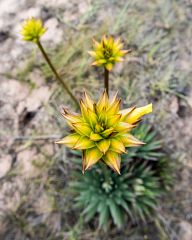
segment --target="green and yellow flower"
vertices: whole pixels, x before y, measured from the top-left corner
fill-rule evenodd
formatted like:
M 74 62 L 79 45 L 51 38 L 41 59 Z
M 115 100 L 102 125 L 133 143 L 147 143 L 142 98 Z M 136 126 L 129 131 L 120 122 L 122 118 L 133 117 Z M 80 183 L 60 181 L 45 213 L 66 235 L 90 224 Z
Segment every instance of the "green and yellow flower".
M 40 19 L 30 18 L 31 19 L 27 19 L 24 23 L 21 31 L 22 39 L 26 41 L 37 42 L 42 35 L 46 32 L 46 30 L 43 26 L 43 24 L 41 20 Z
M 80 101 L 81 115 L 71 112 L 67 109 L 64 109 L 63 116 L 72 130 L 73 133 L 56 142 L 65 145 L 70 148 L 83 151 L 82 172 L 86 170 L 96 163 L 101 160 L 114 170 L 120 174 L 120 170 L 121 154 L 126 152 L 126 147 L 132 147 L 144 144 L 129 133 L 131 129 L 133 129 L 141 119 L 142 116 L 152 112 L 152 104 L 137 108 L 133 107 L 124 110 L 120 110 L 120 106 L 121 100 L 117 98 L 117 93 L 110 102 L 105 90 L 98 102 L 96 104 L 85 92 L 83 99 Z
M 119 37 L 116 41 L 111 35 L 108 39 L 106 36 L 103 36 L 103 37 L 100 43 L 93 39 L 93 45 L 94 51 L 89 51 L 88 53 L 96 60 L 91 64 L 93 65 L 104 66 L 108 71 L 112 70 L 112 69 L 116 62 L 119 62 L 123 61 L 123 56 L 127 53 L 131 51 L 129 50 L 123 50 L 123 45 Z

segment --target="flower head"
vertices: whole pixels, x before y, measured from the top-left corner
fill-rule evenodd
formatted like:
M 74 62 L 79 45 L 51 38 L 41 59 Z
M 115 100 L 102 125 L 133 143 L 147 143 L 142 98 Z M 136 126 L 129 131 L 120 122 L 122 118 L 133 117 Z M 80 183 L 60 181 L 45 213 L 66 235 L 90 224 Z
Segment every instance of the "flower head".
M 93 45 L 94 51 L 89 51 L 88 53 L 96 60 L 91 64 L 93 65 L 104 66 L 108 71 L 112 70 L 113 67 L 116 62 L 120 62 L 123 61 L 123 56 L 127 53 L 131 51 L 127 50 L 123 50 L 123 45 L 120 39 L 120 38 L 116 40 L 111 36 L 108 38 L 107 39 L 104 35 L 100 43 L 98 42 L 93 39 Z
M 43 26 L 43 24 L 41 20 L 40 19 L 30 18 L 25 21 L 22 28 L 21 33 L 22 36 L 25 41 L 37 42 L 42 35 L 46 32 L 46 30 Z
M 121 100 L 115 95 L 111 101 L 109 99 L 105 90 L 98 102 L 96 104 L 85 92 L 83 98 L 80 103 L 81 111 L 81 115 L 70 112 L 66 109 L 64 109 L 63 115 L 69 125 L 73 131 L 73 133 L 56 142 L 67 146 L 67 147 L 83 151 L 83 155 L 82 170 L 83 172 L 99 161 L 101 160 L 114 170 L 120 174 L 120 168 L 121 154 L 126 152 L 126 147 L 131 147 L 144 144 L 129 133 L 137 124 L 140 120 L 142 116 L 151 112 L 152 112 L 152 104 L 147 105 L 139 108 L 133 107 L 124 110 L 120 110 L 120 106 Z

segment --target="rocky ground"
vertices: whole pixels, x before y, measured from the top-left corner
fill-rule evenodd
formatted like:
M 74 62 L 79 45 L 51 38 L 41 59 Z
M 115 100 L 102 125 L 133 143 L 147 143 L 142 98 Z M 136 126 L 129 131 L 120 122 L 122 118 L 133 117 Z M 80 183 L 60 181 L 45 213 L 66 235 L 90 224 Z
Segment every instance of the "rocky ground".
M 1 111 L 0 126 L 0 239 L 10 240 L 33 239 L 99 239 L 110 239 L 97 231 L 93 232 L 90 227 L 85 228 L 72 206 L 71 196 L 67 183 L 72 165 L 66 155 L 66 150 L 55 145 L 54 140 L 65 134 L 65 125 L 58 111 L 62 104 L 71 104 L 68 98 L 58 86 L 36 48 L 33 44 L 22 42 L 19 33 L 22 21 L 29 17 L 41 17 L 48 29 L 42 40 L 59 71 L 72 87 L 77 96 L 80 96 L 82 88 L 90 90 L 93 95 L 97 96 L 102 86 L 101 81 L 95 80 L 100 78 L 101 73 L 90 67 L 90 60 L 87 53 L 91 45 L 91 38 L 95 35 L 97 39 L 105 32 L 115 35 L 121 35 L 128 47 L 133 49 L 133 53 L 124 64 L 118 65 L 111 77 L 112 81 L 111 86 L 113 91 L 120 85 L 120 94 L 126 98 L 124 104 L 126 105 L 151 101 L 154 103 L 154 114 L 150 121 L 159 132 L 164 141 L 165 148 L 170 156 L 170 161 L 174 161 L 177 166 L 175 175 L 176 179 L 175 186 L 168 203 L 162 203 L 162 212 L 160 212 L 167 236 L 161 239 L 182 240 L 192 240 L 192 194 L 191 190 L 192 156 L 192 101 L 191 78 L 192 56 L 191 47 L 192 29 L 190 23 L 192 16 L 192 4 L 186 0 L 178 2 L 156 0 L 144 1 L 135 0 L 125 1 L 106 0 L 102 1 L 54 0 L 0 0 L 0 107 Z M 141 234 L 129 239 L 158 239 L 159 235 Z M 116 234 L 112 233 L 111 239 L 127 239 L 125 233 L 121 232 Z

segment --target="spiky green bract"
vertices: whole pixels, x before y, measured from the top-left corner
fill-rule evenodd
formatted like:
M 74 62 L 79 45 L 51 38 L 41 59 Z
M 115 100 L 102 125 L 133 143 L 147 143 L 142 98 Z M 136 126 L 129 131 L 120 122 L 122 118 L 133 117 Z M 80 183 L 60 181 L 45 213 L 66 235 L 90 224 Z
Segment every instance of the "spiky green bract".
M 69 135 L 58 141 L 57 143 L 66 145 L 67 147 L 78 150 L 82 150 L 83 154 L 82 169 L 83 173 L 99 161 L 103 161 L 107 165 L 115 171 L 120 174 L 121 156 L 125 151 L 125 147 L 133 147 L 145 144 L 129 133 L 131 129 L 134 129 L 143 116 L 152 112 L 152 104 L 137 108 L 133 107 L 126 109 L 120 110 L 121 99 L 118 99 L 116 94 L 112 99 L 109 99 L 107 92 L 105 90 L 96 104 L 87 93 L 84 93 L 84 97 L 80 102 L 81 114 L 72 113 L 68 109 L 64 109 L 63 116 L 73 132 Z
M 83 214 L 85 218 L 85 222 L 91 220 L 95 215 L 99 215 L 99 224 L 100 228 L 106 228 L 111 221 L 119 228 L 121 228 L 124 224 L 127 217 L 134 222 L 141 220 L 145 221 L 146 218 L 150 218 L 153 214 L 157 205 L 157 197 L 161 194 L 160 183 L 154 172 L 146 163 L 136 162 L 132 162 L 122 168 L 122 172 L 120 176 L 114 173 L 111 174 L 108 182 L 105 181 L 102 171 L 98 170 L 92 170 L 83 175 L 79 174 L 75 177 L 78 179 L 71 184 L 71 185 L 78 196 L 76 198 L 76 206 L 84 209 Z
M 159 137 L 157 133 L 157 131 L 153 130 L 150 126 L 144 123 L 145 124 L 140 125 L 132 131 L 132 135 L 133 134 L 138 138 L 139 138 L 146 143 L 146 144 L 140 147 L 131 148 L 124 154 L 122 158 L 125 162 L 131 159 L 134 161 L 141 160 L 150 162 L 148 163 L 156 172 L 156 176 L 161 179 L 161 186 L 162 190 L 164 189 L 165 191 L 170 189 L 173 184 L 173 176 L 174 166 L 172 161 L 168 158 L 166 154 L 163 150 L 163 142 Z
M 155 161 L 166 155 L 164 154 L 162 150 L 162 140 L 158 139 L 157 136 L 157 132 L 153 130 L 152 130 L 150 126 L 146 124 L 141 124 L 143 125 L 140 125 L 132 131 L 132 134 L 146 143 L 146 144 L 139 147 L 131 148 L 129 148 L 129 151 L 122 157 L 125 158 L 138 158 L 147 160 L 151 160 Z

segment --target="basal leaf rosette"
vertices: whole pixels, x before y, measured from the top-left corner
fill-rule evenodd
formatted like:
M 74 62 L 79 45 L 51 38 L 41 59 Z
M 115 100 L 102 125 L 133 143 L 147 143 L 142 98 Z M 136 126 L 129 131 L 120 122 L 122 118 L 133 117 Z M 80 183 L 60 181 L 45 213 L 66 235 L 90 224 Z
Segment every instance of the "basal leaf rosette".
M 129 133 L 138 123 L 143 115 L 152 112 L 152 104 L 137 108 L 133 107 L 124 110 L 120 110 L 121 99 L 117 99 L 117 93 L 110 101 L 105 90 L 97 103 L 94 102 L 87 93 L 84 93 L 84 97 L 80 102 L 81 114 L 77 114 L 69 111 L 68 109 L 64 109 L 63 116 L 72 130 L 73 133 L 56 142 L 62 144 L 70 148 L 83 151 L 82 170 L 83 172 L 99 161 L 102 161 L 115 171 L 120 174 L 120 170 L 121 154 L 126 153 L 126 147 L 133 147 L 145 144 Z
M 30 18 L 23 23 L 22 31 L 21 29 L 21 34 L 23 38 L 23 40 L 27 41 L 36 42 L 37 42 L 42 35 L 46 32 L 46 30 L 43 25 L 42 21 L 40 19 Z
M 103 36 L 101 42 L 97 42 L 97 41 L 93 39 L 93 51 L 89 51 L 88 53 L 96 60 L 92 63 L 92 65 L 103 66 L 109 71 L 112 70 L 113 67 L 116 62 L 122 62 L 123 60 L 124 55 L 129 52 L 131 51 L 129 50 L 123 50 L 123 44 L 119 37 L 116 41 L 111 35 L 108 39 L 106 36 Z

